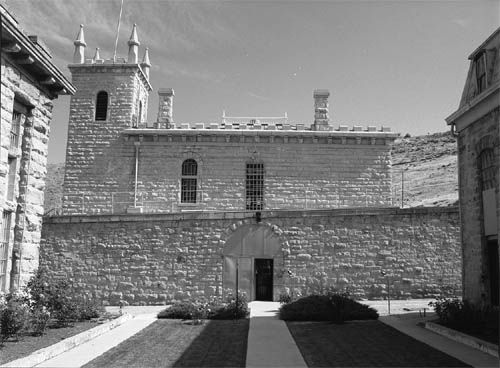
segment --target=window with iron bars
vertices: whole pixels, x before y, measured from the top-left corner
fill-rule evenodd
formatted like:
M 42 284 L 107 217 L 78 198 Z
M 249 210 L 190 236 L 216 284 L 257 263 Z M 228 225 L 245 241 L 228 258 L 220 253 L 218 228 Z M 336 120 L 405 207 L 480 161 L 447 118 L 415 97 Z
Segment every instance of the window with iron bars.
M 494 158 L 494 150 L 490 148 L 482 151 L 479 157 L 480 164 L 481 176 L 482 190 L 484 191 L 490 189 L 495 189 L 497 185 L 496 182 L 496 174 Z
M 11 222 L 11 211 L 3 211 L 2 218 L 0 236 L 0 291 L 6 291 L 6 282 L 8 263 L 8 255 L 10 234 Z
M 187 159 L 182 163 L 181 182 L 181 203 L 197 203 L 197 183 L 198 167 L 197 162 L 193 159 Z
M 246 210 L 262 210 L 264 207 L 264 163 L 246 163 Z

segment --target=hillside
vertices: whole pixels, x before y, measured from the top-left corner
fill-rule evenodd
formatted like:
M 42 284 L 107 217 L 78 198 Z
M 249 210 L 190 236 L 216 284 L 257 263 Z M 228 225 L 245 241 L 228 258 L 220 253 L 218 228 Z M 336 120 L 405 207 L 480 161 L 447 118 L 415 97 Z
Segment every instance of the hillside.
M 53 210 L 61 208 L 62 204 L 62 197 L 64 177 L 64 163 L 57 163 L 53 164 L 48 164 L 47 169 L 46 185 L 45 189 L 44 208 L 45 213 L 53 212 Z
M 397 139 L 392 149 L 393 167 L 393 197 L 395 206 L 401 206 L 401 180 L 403 175 L 403 202 L 405 207 L 426 206 L 449 206 L 457 203 L 458 197 L 457 162 L 456 138 L 448 132 Z M 52 209 L 61 207 L 62 190 L 64 175 L 64 163 L 48 164 L 47 173 L 47 179 L 45 195 L 45 213 Z
M 456 204 L 458 199 L 457 153 L 456 138 L 450 132 L 442 132 L 428 135 L 397 139 L 392 149 L 393 163 L 393 190 L 395 205 L 401 205 L 401 182 L 403 176 L 403 201 L 405 207 L 426 206 L 447 206 Z

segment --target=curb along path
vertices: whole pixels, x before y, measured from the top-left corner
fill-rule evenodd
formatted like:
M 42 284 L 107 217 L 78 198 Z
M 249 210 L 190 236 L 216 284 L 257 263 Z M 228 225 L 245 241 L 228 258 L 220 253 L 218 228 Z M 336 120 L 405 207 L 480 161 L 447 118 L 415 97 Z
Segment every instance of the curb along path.
M 246 363 L 246 367 L 307 367 L 307 366 L 299 350 L 284 321 L 278 319 L 277 314 L 279 307 L 279 303 L 275 302 L 254 302 L 249 303 L 250 311 L 250 324 L 248 336 L 248 341 Z
M 67 338 L 57 343 L 42 349 L 36 351 L 25 357 L 17 359 L 0 366 L 1 367 L 33 367 L 52 358 L 64 353 L 105 333 L 125 323 L 133 317 L 129 314 L 125 314 L 117 318 L 101 325 L 99 325 L 88 330 Z
M 37 367 L 80 367 L 94 359 L 140 331 L 156 320 L 156 314 L 142 314 L 136 316 L 125 323 L 95 338 L 64 353 L 46 361 L 36 366 Z

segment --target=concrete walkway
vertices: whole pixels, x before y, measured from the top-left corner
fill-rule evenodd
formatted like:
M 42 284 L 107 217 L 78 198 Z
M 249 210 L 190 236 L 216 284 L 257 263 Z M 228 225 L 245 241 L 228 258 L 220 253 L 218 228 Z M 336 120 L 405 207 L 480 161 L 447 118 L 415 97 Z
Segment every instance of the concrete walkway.
M 165 306 L 151 306 L 149 307 L 127 307 L 123 310 L 131 314 L 135 317 L 127 321 L 121 325 L 101 335 L 96 338 L 44 362 L 36 366 L 39 367 L 80 367 L 101 355 L 105 352 L 137 333 L 155 321 L 157 313 L 165 308 Z
M 284 321 L 278 319 L 277 314 L 279 307 L 279 303 L 275 302 L 263 302 L 255 301 L 249 303 L 250 311 L 250 324 L 248 338 L 246 367 L 307 367 L 307 366 L 299 350 Z

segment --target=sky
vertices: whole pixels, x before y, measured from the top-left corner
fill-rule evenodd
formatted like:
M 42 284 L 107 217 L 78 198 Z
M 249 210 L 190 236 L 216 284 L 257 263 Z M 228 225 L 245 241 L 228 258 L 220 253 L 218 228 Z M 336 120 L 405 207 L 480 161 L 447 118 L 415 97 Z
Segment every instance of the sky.
M 329 89 L 330 120 L 332 125 L 390 126 L 393 132 L 415 135 L 444 131 L 448 128 L 444 119 L 457 109 L 469 65 L 468 57 L 500 24 L 500 0 L 424 1 L 287 1 L 210 1 L 124 0 L 118 43 L 117 56 L 127 57 L 129 39 L 133 24 L 137 24 L 141 61 L 145 46 L 149 48 L 151 64 L 150 81 L 153 87 L 149 100 L 148 122 L 156 121 L 158 109 L 158 89 L 171 87 L 175 90 L 173 117 L 177 123 L 220 122 L 223 110 L 230 116 L 282 116 L 286 112 L 291 123 L 311 124 L 314 119 L 313 90 Z M 54 62 L 70 80 L 67 64 L 72 62 L 74 43 L 81 23 L 85 26 L 86 57 L 91 58 L 99 46 L 101 58 L 112 58 L 121 0 L 0 0 L 11 11 L 26 33 L 38 35 L 51 50 Z M 49 163 L 64 162 L 70 96 L 60 96 L 55 102 L 49 149 Z

